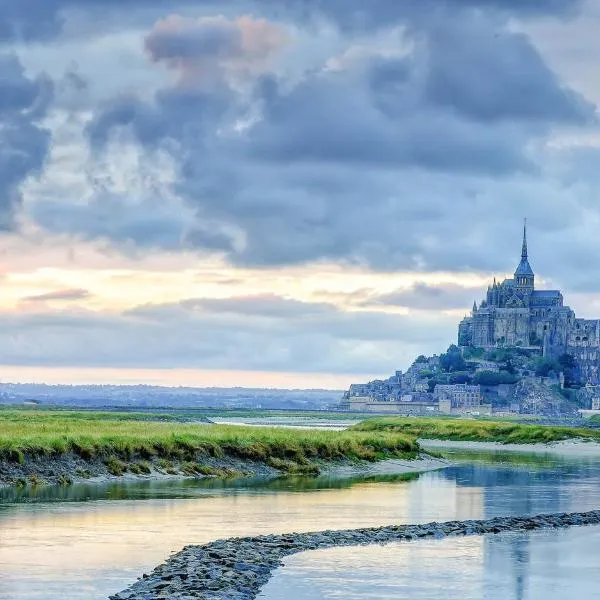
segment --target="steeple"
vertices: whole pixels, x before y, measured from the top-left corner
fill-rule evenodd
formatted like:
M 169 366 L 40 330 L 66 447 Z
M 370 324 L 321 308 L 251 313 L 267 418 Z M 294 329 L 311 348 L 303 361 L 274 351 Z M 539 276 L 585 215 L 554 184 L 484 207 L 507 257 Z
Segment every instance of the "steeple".
M 473 305 L 472 312 L 474 313 L 478 312 L 476 311 L 478 310 L 476 301 L 475 300 Z
M 533 291 L 534 287 L 534 273 L 528 261 L 527 233 L 526 229 L 527 225 L 525 218 L 523 229 L 523 237 L 521 259 L 519 264 L 515 272 L 514 276 L 515 286 L 525 292 Z

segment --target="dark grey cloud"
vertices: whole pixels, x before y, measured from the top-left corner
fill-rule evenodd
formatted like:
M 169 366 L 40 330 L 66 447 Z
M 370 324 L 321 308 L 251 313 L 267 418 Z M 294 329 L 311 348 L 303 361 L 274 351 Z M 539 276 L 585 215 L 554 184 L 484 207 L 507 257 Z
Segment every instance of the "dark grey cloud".
M 48 153 L 50 141 L 49 133 L 40 123 L 45 116 L 53 96 L 53 83 L 43 75 L 31 80 L 27 75 L 15 54 L 0 54 L 0 229 L 9 229 L 13 227 L 14 213 L 21 201 L 20 184 L 30 175 L 40 172 Z
M 26 296 L 21 300 L 28 302 L 68 301 L 75 301 L 87 298 L 90 296 L 90 291 L 83 289 L 63 289 L 36 295 Z
M 223 17 L 214 17 L 201 19 L 196 21 L 188 20 L 176 16 L 172 16 L 156 24 L 155 28 L 146 38 L 145 47 L 154 61 L 187 60 L 199 60 L 216 57 L 223 58 L 238 57 L 244 54 L 244 43 L 241 30 L 235 23 Z
M 92 240 L 110 240 L 123 252 L 130 255 L 136 255 L 148 248 L 159 248 L 165 250 L 181 250 L 186 224 L 185 212 L 154 197 L 150 191 L 147 197 L 139 198 L 134 197 L 124 200 L 98 186 L 95 190 L 94 196 L 85 204 L 67 204 L 58 200 L 47 200 L 29 207 L 29 214 L 41 225 L 47 229 L 60 234 L 68 234 L 77 239 Z
M 312 69 L 291 80 L 283 72 L 251 71 L 259 59 L 244 45 L 239 16 L 253 13 L 255 21 L 274 15 L 274 2 L 185 3 L 179 22 L 167 13 L 175 9 L 160 2 L 146 3 L 143 17 L 134 10 L 143 4 L 93 1 L 87 19 L 100 7 L 123 17 L 119 27 L 141 26 L 151 18 L 160 20 L 147 28 L 145 50 L 162 74 L 166 65 L 173 82 L 153 94 L 116 96 L 95 113 L 87 131 L 97 159 L 105 149 L 114 156 L 119 152 L 119 136 L 136 138 L 152 166 L 152 152 L 171 155 L 177 167 L 177 181 L 171 190 L 148 188 L 138 195 L 97 188 L 89 201 L 67 204 L 60 195 L 30 206 L 30 215 L 47 229 L 85 239 L 99 239 L 132 255 L 150 248 L 223 253 L 233 264 L 267 267 L 325 260 L 377 269 L 511 271 L 518 256 L 520 219 L 529 216 L 537 243 L 536 269 L 541 273 L 566 274 L 565 281 L 574 281 L 574 264 L 596 249 L 594 238 L 579 231 L 580 216 L 599 213 L 593 190 L 582 196 L 580 177 L 591 179 L 593 168 L 567 176 L 547 159 L 552 153 L 543 147 L 555 128 L 587 126 L 595 121 L 594 107 L 558 78 L 527 37 L 508 26 L 508 17 L 564 16 L 577 9 L 578 2 L 441 1 L 405 2 L 326 2 L 278 2 L 276 28 L 293 22 L 300 37 L 311 34 L 305 23 L 326 18 L 340 25 L 350 53 L 337 58 L 341 68 Z M 369 45 L 375 42 L 373 27 L 388 28 L 405 25 L 404 38 L 379 56 Z M 69 17 L 75 5 L 51 0 L 46 6 Z M 233 82 L 227 61 L 239 61 L 246 70 Z M 97 27 L 114 27 L 114 19 L 101 17 Z M 556 257 L 552 253 L 559 243 L 569 246 Z M 186 211 L 173 198 L 173 192 L 186 202 Z M 206 69 L 217 75 L 206 80 Z
M 399 58 L 387 56 L 341 56 L 340 67 L 308 71 L 296 82 L 269 73 L 245 80 L 243 95 L 225 75 L 207 84 L 188 64 L 170 64 L 182 79 L 158 92 L 150 102 L 134 98 L 116 99 L 89 124 L 91 145 L 99 152 L 117 131 L 130 131 L 146 149 L 164 148 L 171 152 L 180 166 L 175 191 L 196 211 L 196 219 L 182 235 L 182 244 L 225 253 L 234 264 L 268 266 L 329 259 L 383 269 L 468 270 L 512 268 L 512 242 L 523 214 L 537 217 L 538 227 L 556 231 L 569 227 L 569 218 L 553 219 L 547 197 L 541 198 L 547 166 L 541 148 L 555 126 L 578 126 L 595 121 L 595 107 L 558 79 L 525 36 L 506 27 L 504 21 L 482 12 L 466 15 L 446 14 L 442 31 L 440 13 L 410 27 L 411 52 Z M 190 47 L 187 33 L 169 46 L 169 59 L 197 59 L 198 48 Z M 233 35 L 207 52 L 203 41 L 201 59 L 213 58 L 218 67 L 220 53 L 230 54 L 237 46 Z M 259 114 L 242 132 L 230 130 L 232 122 Z M 561 193 L 562 201 L 570 204 L 568 215 L 577 214 L 577 198 Z M 149 39 L 164 31 L 157 27 L 149 35 Z
M 561 84 L 556 75 L 548 66 L 526 35 L 505 30 L 494 31 L 476 19 L 436 27 L 430 38 L 429 66 L 425 95 L 432 104 L 450 108 L 467 117 L 485 122 L 524 120 L 543 123 L 548 121 L 579 124 L 590 124 L 594 114 L 594 107 L 580 95 Z
M 179 0 L 175 3 L 165 0 L 87 0 L 83 12 L 81 2 L 73 0 L 0 0 L 0 41 L 48 39 L 61 34 L 69 14 L 79 11 L 88 16 L 90 21 L 105 21 L 108 13 L 113 13 L 115 22 L 128 23 L 128 16 L 135 12 L 152 14 L 156 17 L 160 11 L 172 11 L 189 7 L 210 8 L 216 11 L 242 11 L 281 17 L 282 13 L 291 19 L 310 21 L 326 18 L 346 30 L 365 30 L 378 28 L 411 18 L 419 18 L 437 11 L 463 11 L 473 9 L 491 11 L 510 16 L 534 17 L 547 15 L 564 17 L 574 14 L 583 3 L 579 0 L 477 0 L 371 0 L 367 5 L 361 0 L 277 0 L 227 0 L 217 3 L 213 0 Z
M 254 314 L 245 313 L 249 300 L 242 297 L 236 310 L 232 310 L 233 299 L 223 309 L 218 300 L 204 300 L 202 308 L 197 300 L 168 305 L 148 305 L 117 316 L 85 311 L 27 313 L 18 315 L 0 315 L 0 364 L 58 366 L 232 369 L 334 373 L 371 372 L 383 374 L 409 362 L 411 355 L 426 350 L 435 350 L 438 337 L 454 338 L 454 324 L 448 319 L 423 320 L 373 312 L 344 313 L 333 306 L 316 308 L 309 303 L 299 303 L 292 311 L 284 298 L 267 297 L 263 308 L 259 309 L 260 299 L 253 298 Z
M 434 285 L 423 283 L 418 283 L 409 288 L 397 290 L 386 294 L 372 295 L 362 302 L 362 306 L 394 306 L 425 310 L 433 310 L 470 309 L 474 300 L 483 295 L 483 290 L 476 290 L 455 284 L 440 284 Z
M 393 112 L 382 110 L 380 90 L 366 90 L 364 80 L 353 77 L 354 73 L 341 72 L 308 79 L 302 82 L 288 94 L 276 88 L 264 93 L 265 117 L 249 135 L 248 152 L 272 161 L 324 161 L 395 167 L 414 167 L 442 171 L 460 171 L 498 175 L 531 170 L 534 166 L 521 147 L 528 135 L 513 124 L 508 130 L 469 120 L 459 120 L 452 113 L 434 109 L 426 104 L 420 93 L 411 86 L 395 94 Z
M 449 14 L 471 10 L 483 10 L 505 16 L 535 17 L 544 16 L 569 16 L 575 14 L 583 3 L 579 0 L 551 0 L 547 2 L 540 2 L 536 0 L 475 0 L 405 0 L 398 2 L 391 0 L 373 0 L 367 5 L 360 0 L 331 0 L 324 2 L 317 0 L 285 0 L 284 5 L 295 12 L 296 18 L 328 18 L 345 29 L 354 30 L 376 29 L 399 21 L 414 20 L 418 21 L 429 20 L 435 13 Z

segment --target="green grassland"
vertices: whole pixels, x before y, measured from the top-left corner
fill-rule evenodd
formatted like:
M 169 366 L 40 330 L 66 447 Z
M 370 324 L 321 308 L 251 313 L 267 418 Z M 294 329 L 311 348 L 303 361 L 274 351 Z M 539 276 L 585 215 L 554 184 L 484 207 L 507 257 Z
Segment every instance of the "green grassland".
M 111 471 L 148 472 L 149 467 L 147 461 L 174 460 L 187 465 L 188 474 L 211 474 L 201 458 L 232 458 L 261 462 L 283 471 L 292 472 L 315 472 L 318 461 L 353 460 L 375 460 L 392 457 L 416 458 L 419 448 L 414 438 L 394 431 L 328 431 L 186 423 L 148 420 L 148 414 L 76 411 L 0 410 L 0 461 L 19 463 L 38 458 L 55 459 L 69 454 L 88 460 L 102 459 Z M 134 471 L 129 467 L 135 463 Z
M 284 418 L 310 420 L 343 421 L 361 420 L 365 418 L 365 413 L 322 410 L 267 409 L 211 408 L 160 408 L 144 409 L 136 408 L 128 409 L 124 408 L 112 410 L 102 409 L 69 408 L 51 405 L 12 405 L 0 405 L 0 415 L 4 412 L 15 412 L 20 413 L 26 411 L 64 413 L 69 413 L 76 418 L 85 418 L 86 413 L 99 419 L 109 416 L 118 416 L 122 419 L 143 420 L 168 420 L 173 421 L 207 419 L 214 418 L 254 418 L 261 419 L 271 418 L 275 419 Z M 383 413 L 370 413 L 371 416 L 383 416 Z
M 364 421 L 352 427 L 350 431 L 359 432 L 394 432 L 418 438 L 463 441 L 472 441 L 529 444 L 562 441 L 572 439 L 580 439 L 600 441 L 600 430 L 575 427 L 549 426 L 509 422 L 457 419 L 384 417 Z

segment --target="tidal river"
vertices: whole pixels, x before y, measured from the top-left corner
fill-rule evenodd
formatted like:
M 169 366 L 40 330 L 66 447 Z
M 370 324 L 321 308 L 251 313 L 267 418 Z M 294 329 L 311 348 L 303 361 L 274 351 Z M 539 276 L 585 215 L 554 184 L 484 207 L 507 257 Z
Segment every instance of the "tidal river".
M 239 535 L 349 528 L 404 523 L 598 509 L 600 502 L 600 458 L 453 452 L 456 466 L 419 475 L 340 479 L 216 482 L 177 481 L 62 488 L 42 488 L 35 493 L 0 490 L 0 600 L 104 599 L 122 589 L 184 545 Z M 426 599 L 447 598 L 450 589 L 463 599 L 492 598 L 552 600 L 568 596 L 555 594 L 569 587 L 585 598 L 600 597 L 600 577 L 596 565 L 600 541 L 600 531 L 594 527 L 525 535 L 469 538 L 310 552 L 290 557 L 261 593 L 263 598 L 294 600 L 313 598 L 397 598 Z M 584 593 L 591 580 L 594 593 Z

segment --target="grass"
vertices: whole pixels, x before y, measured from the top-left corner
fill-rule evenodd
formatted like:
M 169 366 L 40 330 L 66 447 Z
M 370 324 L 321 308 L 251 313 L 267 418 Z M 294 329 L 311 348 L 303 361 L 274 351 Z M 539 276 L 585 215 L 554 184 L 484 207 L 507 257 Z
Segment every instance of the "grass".
M 420 449 L 414 438 L 394 431 L 340 431 L 287 429 L 272 427 L 250 427 L 137 420 L 131 418 L 131 413 L 125 414 L 100 412 L 11 410 L 0 412 L 0 460 L 23 463 L 28 457 L 57 457 L 72 453 L 87 460 L 102 459 L 112 474 L 120 475 L 129 470 L 144 472 L 148 465 L 145 461 L 162 459 L 166 469 L 170 460 L 200 463 L 202 457 L 218 458 L 231 457 L 278 465 L 289 472 L 313 472 L 315 462 L 343 459 L 358 460 L 374 460 L 390 456 L 415 457 Z
M 364 419 L 366 415 L 362 413 L 322 410 L 271 409 L 217 408 L 200 407 L 196 408 L 159 408 L 143 409 L 137 408 L 129 410 L 124 408 L 112 410 L 80 409 L 47 405 L 26 406 L 18 405 L 0 405 L 0 414 L 4 412 L 22 413 L 31 411 L 37 413 L 69 414 L 76 418 L 87 420 L 86 415 L 90 415 L 99 420 L 109 417 L 117 416 L 122 420 L 148 420 L 171 421 L 191 420 L 204 417 L 231 418 L 300 418 L 310 420 L 347 421 Z
M 556 426 L 548 426 L 510 422 L 456 419 L 383 417 L 364 421 L 352 427 L 351 431 L 357 432 L 372 433 L 394 432 L 418 438 L 448 440 L 530 444 L 535 443 L 544 443 L 574 439 L 583 439 L 600 441 L 600 431 L 596 429 Z

